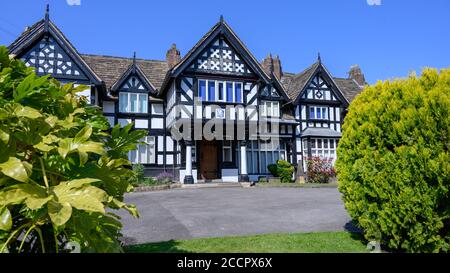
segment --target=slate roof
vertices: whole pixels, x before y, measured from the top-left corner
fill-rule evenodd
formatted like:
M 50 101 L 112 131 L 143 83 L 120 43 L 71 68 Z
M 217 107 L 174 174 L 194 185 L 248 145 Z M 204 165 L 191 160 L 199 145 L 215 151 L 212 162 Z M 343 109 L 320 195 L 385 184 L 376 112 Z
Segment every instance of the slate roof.
M 294 100 L 298 97 L 312 75 L 320 63 L 316 62 L 307 68 L 303 71 L 297 74 L 289 73 L 284 73 L 281 79 L 281 82 L 290 98 Z M 350 102 L 362 91 L 362 87 L 357 84 L 353 79 L 339 78 L 332 77 L 338 87 L 341 91 L 347 100 Z
M 334 78 L 335 81 L 339 88 L 350 103 L 360 92 L 361 92 L 363 87 L 359 86 L 353 79 L 339 78 Z
M 109 89 L 127 70 L 133 63 L 133 58 L 129 58 L 97 55 L 81 54 L 82 57 L 85 61 L 105 83 L 106 87 Z M 169 69 L 166 61 L 154 60 L 136 59 L 136 63 L 141 69 L 151 84 L 152 84 L 159 90 Z
M 298 74 L 286 73 L 284 73 L 281 79 L 281 83 L 282 83 L 288 95 L 291 99 L 291 100 L 295 100 L 298 96 L 300 92 L 304 89 L 305 85 L 319 65 L 319 62 L 315 63 Z

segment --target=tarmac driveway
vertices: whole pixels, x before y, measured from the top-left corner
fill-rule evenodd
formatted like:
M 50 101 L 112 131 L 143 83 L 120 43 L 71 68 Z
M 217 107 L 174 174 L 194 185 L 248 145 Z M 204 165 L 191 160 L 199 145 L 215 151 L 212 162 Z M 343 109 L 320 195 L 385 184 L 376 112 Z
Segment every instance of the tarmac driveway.
M 219 237 L 237 235 L 248 235 L 268 233 L 295 232 L 336 231 L 351 229 L 350 219 L 344 208 L 337 188 L 229 188 L 178 189 L 156 192 L 134 193 L 126 195 L 126 201 L 137 205 L 141 217 L 137 219 L 132 217 L 125 211 L 118 214 L 122 216 L 124 243 L 131 244 L 165 241 L 173 239 L 183 239 L 207 237 Z

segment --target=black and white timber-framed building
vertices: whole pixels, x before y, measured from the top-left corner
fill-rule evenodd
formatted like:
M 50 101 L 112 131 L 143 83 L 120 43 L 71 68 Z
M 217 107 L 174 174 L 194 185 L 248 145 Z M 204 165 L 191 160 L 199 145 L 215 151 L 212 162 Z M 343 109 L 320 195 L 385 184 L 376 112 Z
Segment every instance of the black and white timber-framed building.
M 128 158 L 134 163 L 144 164 L 146 175 L 155 176 L 164 171 L 172 173 L 177 180 L 186 183 L 196 183 L 200 181 L 219 180 L 224 182 L 255 181 L 261 176 L 269 175 L 267 166 L 279 159 L 284 159 L 294 164 L 299 173 L 306 170 L 305 158 L 316 156 L 335 159 L 343 121 L 349 104 L 365 84 L 364 76 L 358 66 L 351 67 L 348 78 L 337 78 L 332 76 L 323 63 L 319 55 L 316 62 L 299 74 L 283 72 L 279 57 L 268 56 L 260 64 L 223 18 L 209 30 L 183 58 L 174 43 L 167 52 L 165 60 L 149 60 L 130 58 L 80 54 L 65 36 L 50 19 L 47 8 L 46 17 L 25 30 L 9 47 L 10 54 L 24 61 L 28 66 L 35 67 L 36 73 L 42 75 L 49 74 L 60 81 L 86 85 L 88 89 L 81 93 L 89 99 L 91 104 L 100 106 L 111 125 L 134 123 L 135 128 L 149 131 L 137 150 L 130 153 Z M 207 127 L 210 120 L 219 120 L 228 126 L 214 139 L 194 136 L 193 132 L 189 133 L 190 137 L 178 140 L 170 132 L 182 121 L 192 125 L 191 129 L 198 125 Z M 247 128 L 263 121 L 267 125 L 264 131 L 253 132 Z M 278 142 L 268 141 L 267 136 L 277 135 Z M 239 136 L 239 128 L 246 128 Z M 210 128 L 217 134 L 216 127 Z

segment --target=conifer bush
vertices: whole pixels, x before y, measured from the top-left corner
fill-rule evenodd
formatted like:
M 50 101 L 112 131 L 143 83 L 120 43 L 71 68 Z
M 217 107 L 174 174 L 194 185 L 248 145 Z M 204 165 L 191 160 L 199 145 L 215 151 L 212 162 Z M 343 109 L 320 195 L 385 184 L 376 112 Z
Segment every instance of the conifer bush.
M 424 69 L 420 77 L 412 75 L 406 79 L 381 82 L 367 87 L 352 103 L 344 122 L 342 138 L 337 151 L 338 155 L 336 166 L 338 174 L 339 188 L 349 214 L 363 230 L 367 239 L 378 241 L 387 249 L 404 252 L 448 252 L 450 240 L 450 177 L 449 173 L 450 101 L 450 69 L 442 69 L 439 74 L 436 69 Z

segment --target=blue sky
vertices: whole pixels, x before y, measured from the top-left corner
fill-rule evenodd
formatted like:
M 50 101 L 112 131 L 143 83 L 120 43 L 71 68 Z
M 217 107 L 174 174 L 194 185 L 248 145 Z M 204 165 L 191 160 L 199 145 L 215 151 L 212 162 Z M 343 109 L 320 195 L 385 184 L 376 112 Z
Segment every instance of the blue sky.
M 164 59 L 166 51 L 175 42 L 183 55 L 218 21 L 221 14 L 259 61 L 269 53 L 280 55 L 284 72 L 300 72 L 315 61 L 319 51 L 326 66 L 336 77 L 346 77 L 350 66 L 354 64 L 360 65 L 369 83 L 374 83 L 378 80 L 407 76 L 411 71 L 419 71 L 424 67 L 444 68 L 450 66 L 450 0 L 368 0 L 374 2 L 381 1 L 381 5 L 369 5 L 366 0 L 306 0 L 300 1 L 274 0 L 246 1 L 242 0 L 212 1 L 183 1 L 179 0 L 161 1 L 137 1 L 81 0 L 81 5 L 68 5 L 67 1 L 71 2 L 79 0 L 1 0 L 2 11 L 0 15 L 0 44 L 9 45 L 25 28 L 43 17 L 46 2 L 50 4 L 51 18 L 81 53 L 85 53 L 131 57 L 135 50 L 139 58 Z

